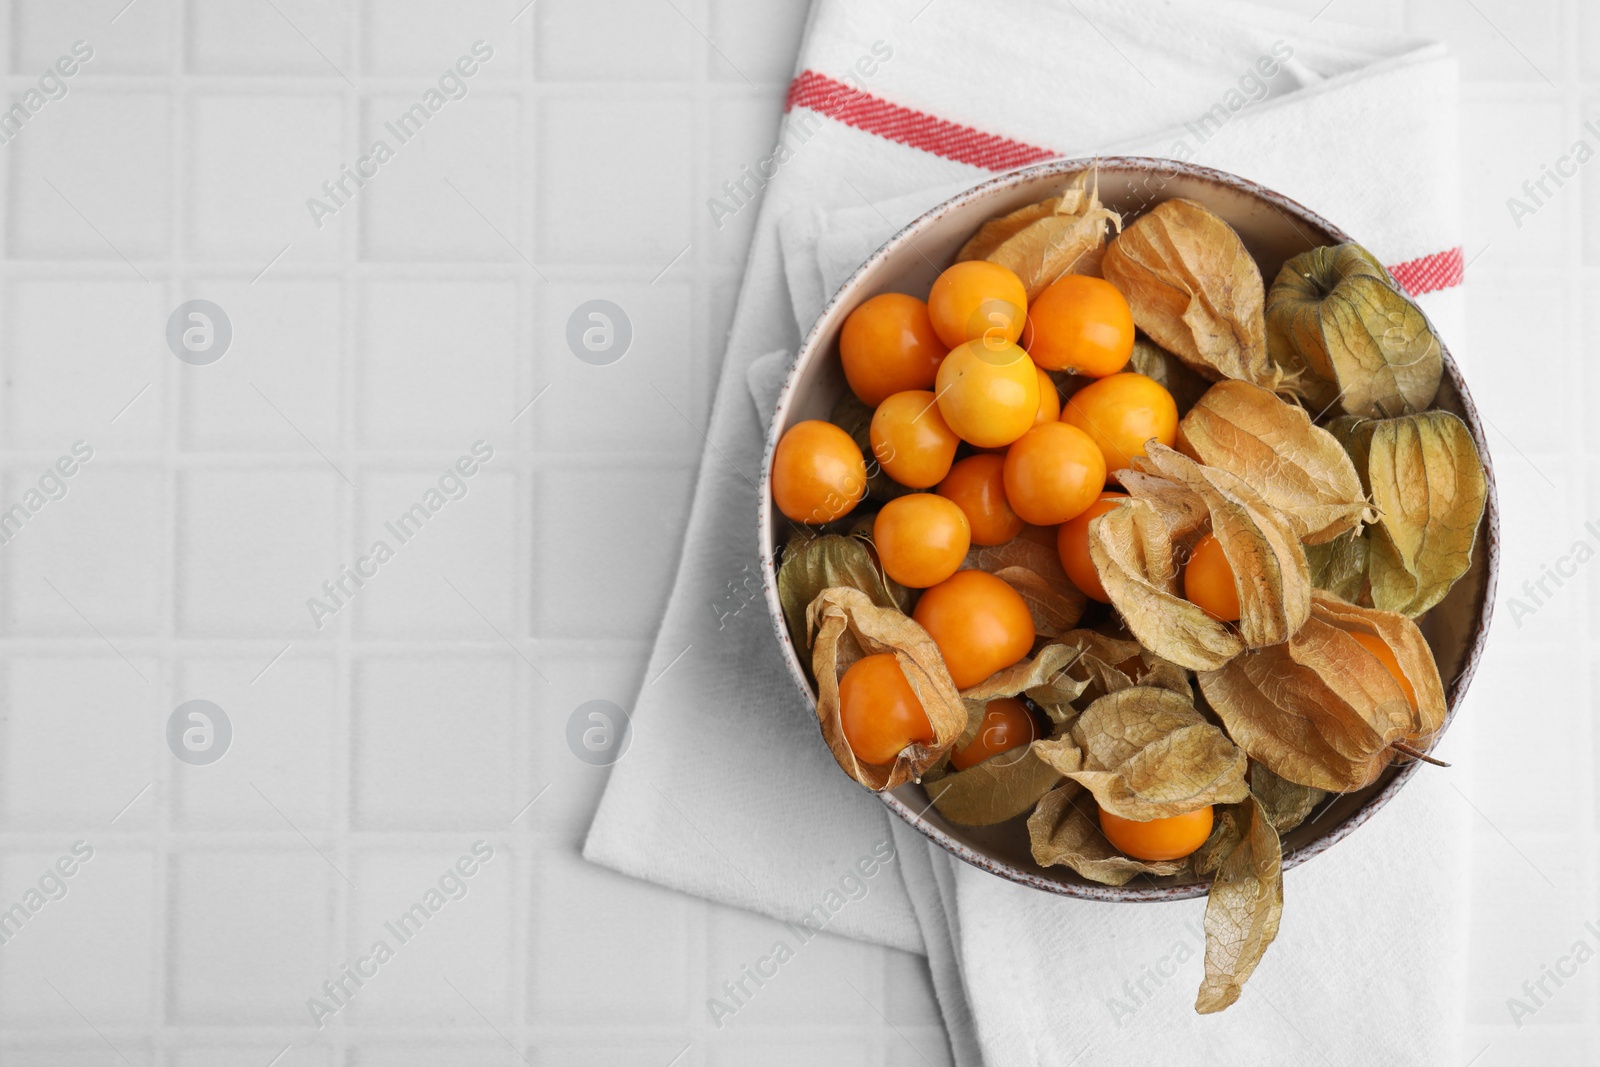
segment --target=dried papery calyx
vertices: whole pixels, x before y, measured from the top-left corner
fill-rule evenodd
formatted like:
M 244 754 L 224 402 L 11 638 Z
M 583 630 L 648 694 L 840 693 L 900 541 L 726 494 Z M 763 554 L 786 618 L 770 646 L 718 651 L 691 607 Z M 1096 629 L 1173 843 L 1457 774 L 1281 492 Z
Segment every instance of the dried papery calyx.
M 1299 825 L 1330 795 L 1327 791 L 1289 781 L 1280 777 L 1258 762 L 1252 761 L 1248 773 L 1251 793 L 1261 805 L 1273 827 L 1281 834 L 1287 833 Z
M 1291 258 L 1281 269 L 1268 294 L 1265 311 L 1268 349 L 1273 360 L 1290 372 L 1294 389 L 1320 411 L 1337 405 L 1338 411 L 1370 418 L 1422 411 L 1432 404 L 1442 376 L 1442 351 L 1424 315 L 1370 252 L 1355 243 L 1316 248 Z
M 1107 595 L 1139 642 L 1164 658 L 1189 669 L 1202 670 L 1220 667 L 1245 649 L 1239 634 L 1180 595 L 1178 554 L 1171 533 L 1158 508 L 1148 500 L 1133 497 L 1089 523 L 1089 552 Z
M 778 598 L 791 636 L 798 648 L 809 647 L 806 625 L 806 609 L 826 588 L 849 587 L 861 591 L 874 605 L 905 610 L 910 606 L 910 592 L 885 575 L 868 540 L 861 536 L 831 533 L 811 536 L 809 532 L 792 537 L 786 547 L 776 578 Z
M 1262 803 L 1253 796 L 1221 813 L 1213 836 L 1220 844 L 1206 852 L 1213 880 L 1205 911 L 1205 976 L 1196 999 L 1195 1011 L 1202 1014 L 1218 1012 L 1233 1004 L 1279 930 L 1283 906 L 1282 857 L 1280 837 Z
M 1247 796 L 1247 757 L 1218 727 L 1204 717 L 1187 698 L 1169 689 L 1135 686 L 1096 699 L 1072 724 L 1070 731 L 1071 746 L 1039 744 L 1035 754 L 1090 791 L 1100 808 L 1122 818 L 1143 821 L 1185 814 L 1210 805 L 1237 802 Z
M 934 807 L 948 820 L 959 825 L 990 826 L 1029 812 L 1037 801 L 1061 780 L 1061 773 L 1035 756 L 1031 742 L 997 752 L 978 763 L 958 770 L 950 761 L 936 764 L 922 780 Z M 989 701 L 1020 696 L 1029 688 L 1054 695 L 1060 692 L 1051 682 L 1059 657 L 1042 656 L 1015 666 L 1032 668 L 1024 673 L 1010 668 L 1007 680 L 996 685 L 998 674 L 979 687 L 993 694 L 975 699 L 964 693 L 968 711 L 968 725 L 951 750 L 957 754 L 975 741 L 984 724 Z M 1063 727 L 1053 716 L 1047 728 L 1052 736 Z M 1036 739 L 1043 736 L 1037 719 L 1033 720 Z
M 1214 384 L 1179 422 L 1176 447 L 1197 462 L 1235 474 L 1256 489 L 1263 501 L 1282 514 L 1302 543 L 1324 543 L 1377 518 L 1367 503 L 1360 478 L 1347 452 L 1331 433 L 1313 424 L 1306 411 L 1263 388 L 1242 381 L 1229 380 Z
M 1081 707 L 1091 707 L 1108 694 L 1127 690 L 1137 685 L 1149 689 L 1157 705 L 1164 699 L 1192 708 L 1193 693 L 1184 670 L 1124 640 L 1080 628 L 1041 648 L 1034 656 L 1001 671 L 961 694 L 968 707 L 968 727 L 954 747 L 957 751 L 973 739 L 989 701 L 1004 697 L 1027 697 L 1050 718 L 1049 735 L 1025 748 L 1004 752 L 963 771 L 946 771 L 936 766 L 924 782 L 939 811 L 950 821 L 968 825 L 990 825 L 1022 814 L 1062 779 L 1063 753 L 1077 750 L 1072 732 Z
M 1351 602 L 1367 601 L 1366 586 L 1370 552 L 1370 541 L 1362 532 L 1350 531 L 1330 541 L 1306 546 L 1306 554 L 1311 570 L 1311 580 L 1314 587 Z
M 1080 172 L 1064 193 L 986 222 L 958 253 L 957 262 L 982 259 L 1008 267 L 1023 281 L 1029 302 L 1063 274 L 1099 275 L 1108 230 L 1121 230 L 1121 216 L 1100 204 L 1097 181 L 1091 182 L 1091 171 Z
M 879 606 L 857 588 L 832 588 L 821 591 L 806 609 L 807 631 L 811 638 L 812 667 L 819 694 L 816 712 L 823 736 L 840 767 L 855 781 L 872 790 L 890 789 L 917 778 L 947 753 L 967 728 L 967 710 L 932 639 L 915 621 L 894 608 Z M 934 736 L 929 743 L 907 745 L 888 766 L 860 762 L 847 741 L 840 718 L 839 682 L 849 667 L 863 657 L 892 653 L 927 717 Z
M 1234 740 L 1249 756 L 1286 781 L 1334 792 L 1349 792 L 1368 786 L 1396 756 L 1427 750 L 1448 714 L 1443 687 L 1432 653 L 1414 622 L 1401 614 L 1353 605 L 1320 591 L 1312 593 L 1312 615 L 1291 640 L 1236 658 L 1217 670 L 1199 673 L 1201 691 Z M 1389 654 L 1385 658 L 1368 646 L 1375 641 Z
M 1120 886 L 1139 875 L 1169 876 L 1185 870 L 1187 860 L 1143 861 L 1125 855 L 1112 846 L 1100 828 L 1097 808 L 1088 793 L 1077 782 L 1067 781 L 1043 796 L 1026 822 L 1032 855 L 1041 866 L 1066 865 L 1084 877 L 1106 885 Z
M 1310 613 L 1310 580 L 1305 553 L 1286 517 L 1266 503 L 1247 481 L 1222 469 L 1204 466 L 1174 450 L 1152 443 L 1124 484 L 1134 498 L 1090 522 L 1090 553 L 1111 602 L 1141 644 L 1165 659 L 1193 670 L 1214 670 L 1247 648 L 1257 648 L 1286 641 Z M 1229 626 L 1181 596 L 1180 561 L 1201 531 L 1202 522 L 1208 522 L 1235 576 L 1241 611 L 1238 627 Z
M 1137 327 L 1206 379 L 1235 378 L 1276 389 L 1284 374 L 1268 359 L 1264 317 L 1265 291 L 1259 269 L 1237 234 L 1223 219 L 1193 200 L 1175 199 L 1163 202 L 1132 223 L 1107 248 L 1101 271 L 1129 301 Z
M 1470 432 L 1457 416 L 1441 410 L 1381 420 L 1342 419 L 1330 428 L 1343 437 L 1381 517 L 1371 534 L 1370 559 L 1367 568 L 1371 602 L 1377 607 L 1415 617 L 1437 604 L 1471 565 L 1473 548 L 1488 494 L 1486 473 Z

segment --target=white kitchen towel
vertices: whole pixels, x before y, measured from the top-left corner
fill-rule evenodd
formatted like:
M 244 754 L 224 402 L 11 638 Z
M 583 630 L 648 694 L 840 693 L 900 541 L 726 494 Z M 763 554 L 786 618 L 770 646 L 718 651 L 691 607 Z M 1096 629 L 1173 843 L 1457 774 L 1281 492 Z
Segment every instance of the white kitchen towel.
M 1381 39 L 1237 5 L 953 0 L 903 7 L 821 0 L 813 9 L 778 153 L 708 200 L 707 211 L 724 220 L 761 198 L 677 580 L 637 704 L 631 749 L 615 768 L 585 847 L 586 858 L 640 877 L 793 921 L 822 909 L 831 931 L 928 954 L 958 1063 L 1061 1064 L 1143 1053 L 1173 1064 L 1218 1062 L 1451 1063 L 1461 918 L 1461 807 L 1436 800 L 1444 786 L 1424 775 L 1350 840 L 1287 877 L 1284 930 L 1239 1004 L 1220 1017 L 1193 1017 L 1202 903 L 1109 906 L 1043 896 L 950 861 L 889 824 L 880 805 L 837 771 L 785 669 L 758 593 L 754 515 L 765 406 L 751 404 L 750 386 L 771 388 L 817 307 L 845 270 L 922 206 L 995 170 L 1053 155 L 1120 151 L 1179 156 L 1236 171 L 1305 202 L 1363 238 L 1421 298 L 1448 339 L 1460 320 L 1453 64 L 1435 45 Z M 878 867 L 869 892 L 841 898 L 834 890 L 860 859 L 894 841 L 902 862 Z

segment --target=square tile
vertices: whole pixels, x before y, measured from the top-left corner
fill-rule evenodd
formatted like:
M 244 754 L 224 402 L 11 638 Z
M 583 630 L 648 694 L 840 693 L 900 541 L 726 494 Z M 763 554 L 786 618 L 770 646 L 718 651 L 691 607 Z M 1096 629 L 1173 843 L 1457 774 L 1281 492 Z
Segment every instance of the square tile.
M 198 1040 L 184 1042 L 188 1047 L 170 1052 L 167 1067 L 258 1067 L 270 1063 L 272 1067 L 326 1067 L 333 1062 L 333 1054 L 330 1048 L 295 1044 L 285 1051 L 283 1046 L 258 1045 L 238 1047 L 206 1047 Z M 276 1055 L 282 1055 L 276 1062 L 271 1059 Z
M 193 255 L 203 259 L 242 261 L 264 267 L 288 245 L 287 262 L 335 260 L 340 255 L 340 242 L 351 238 L 349 201 L 323 187 L 340 177 L 340 166 L 354 163 L 343 141 L 343 102 L 337 95 L 261 97 L 219 93 L 196 96 L 191 105 L 189 200 L 186 244 Z M 311 209 L 312 201 L 336 212 L 332 219 Z
M 77 838 L 64 834 L 60 847 L 45 851 L 9 851 L 0 862 L 0 908 L 7 908 L 0 931 L 6 938 L 0 956 L 0 1022 L 9 1027 L 51 1025 L 77 1028 L 84 1016 L 103 1026 L 150 1025 L 155 1007 L 152 969 L 158 937 L 157 858 L 152 852 L 109 849 L 97 829 Z M 31 916 L 17 926 L 18 905 Z
M 1600 549 L 1600 541 L 1585 530 L 1588 517 L 1572 507 L 1584 491 L 1582 467 L 1560 458 L 1519 455 L 1506 438 L 1490 429 L 1491 448 L 1495 461 L 1501 521 L 1500 541 L 1502 548 L 1497 593 L 1497 639 L 1516 646 L 1571 641 L 1590 609 L 1585 593 L 1600 576 L 1600 566 L 1591 561 L 1574 577 L 1559 584 L 1548 576 L 1563 557 L 1573 553 L 1575 541 L 1586 540 L 1592 550 Z
M 437 446 L 447 449 L 466 448 L 475 440 L 502 436 L 515 408 L 516 361 L 523 356 L 517 284 L 502 279 L 448 282 L 377 281 L 368 283 L 363 301 L 360 418 L 360 440 L 372 446 Z
M 1580 77 L 1586 81 L 1594 81 L 1600 78 L 1600 10 L 1591 5 L 1576 4 L 1579 66 Z
M 334 790 L 336 780 L 337 679 L 334 662 L 294 646 L 274 662 L 270 653 L 254 658 L 186 658 L 176 680 L 175 704 L 194 699 L 212 700 L 228 714 L 233 736 L 223 761 L 204 766 L 173 765 L 170 775 L 174 823 L 186 830 L 312 831 L 331 827 L 336 821 Z
M 11 447 L 67 451 L 77 438 L 92 447 L 114 439 L 119 445 L 154 446 L 161 441 L 162 424 L 159 383 L 173 358 L 163 341 L 168 310 L 159 288 L 139 281 L 40 279 L 14 281 L 7 292 L 4 363 L 5 440 Z
M 1600 169 L 1585 166 L 1577 178 L 1573 192 L 1578 201 L 1581 218 L 1581 244 L 1582 260 L 1586 267 L 1600 266 Z M 1590 132 L 1587 124 L 1591 122 L 1596 130 L 1600 130 L 1600 100 L 1589 100 L 1581 107 L 1580 116 L 1587 123 L 1579 136 L 1591 143 L 1591 147 L 1600 150 L 1600 137 Z M 1596 20 L 1600 21 L 1599 11 Z
M 432 117 L 413 99 L 387 96 L 368 101 L 363 110 L 365 132 L 361 142 L 370 150 L 379 139 L 394 149 L 395 157 L 383 163 L 362 195 L 362 257 L 379 260 L 507 261 L 522 266 L 533 250 L 522 236 L 525 210 L 519 175 L 521 106 L 516 98 L 489 95 L 477 78 L 453 83 L 462 98 L 445 97 L 446 104 Z
M 876 1067 L 878 1062 L 875 1050 L 862 1040 L 845 1037 L 835 1037 L 808 1027 L 803 1035 L 787 1039 L 775 1047 L 768 1041 L 752 1039 L 739 1042 L 727 1041 L 710 1050 L 707 1060 L 709 1067 L 739 1067 L 758 1061 L 765 1067 L 810 1067 L 817 1064 L 826 1064 L 830 1067 Z
M 542 79 L 560 81 L 606 81 L 613 82 L 684 79 L 690 75 L 697 33 L 677 4 L 640 4 L 626 0 L 599 0 L 581 5 L 541 4 L 533 10 L 538 22 L 535 34 L 538 74 Z
M 1571 412 L 1577 400 L 1577 390 L 1528 388 L 1525 365 L 1519 368 L 1518 361 L 1498 357 L 1502 354 L 1517 351 L 1542 353 L 1542 369 L 1554 379 L 1576 380 L 1581 370 L 1577 354 L 1567 347 L 1566 290 L 1552 288 L 1544 281 L 1505 278 L 1495 280 L 1495 301 L 1471 300 L 1467 306 L 1468 365 L 1473 396 L 1492 425 L 1488 431 L 1492 448 L 1509 447 L 1514 460 L 1529 461 L 1517 456 L 1518 451 L 1540 466 L 1549 458 L 1581 446 Z M 1505 307 L 1543 307 L 1543 315 L 1507 315 Z
M 493 1044 L 469 1042 L 463 1038 L 442 1045 L 413 1040 L 401 1046 L 375 1042 L 350 1046 L 347 1062 L 350 1067 L 526 1067 L 518 1053 L 497 1040 Z
M 539 202 L 538 231 L 540 258 L 561 262 L 640 264 L 654 271 L 665 269 L 691 242 L 691 215 L 700 200 L 691 186 L 693 133 L 692 110 L 687 100 L 661 94 L 646 99 L 545 99 L 540 110 Z M 640 160 L 649 160 L 649 180 L 641 180 Z
M 463 838 L 458 848 L 366 852 L 354 857 L 354 879 L 361 888 L 353 896 L 347 952 L 352 959 L 373 954 L 380 942 L 393 954 L 353 999 L 347 1020 L 358 1025 L 448 1025 L 481 1012 L 500 1027 L 511 1023 L 512 946 L 507 934 L 513 927 L 514 857 L 503 843 Z
M 12 658 L 5 669 L 4 774 L 0 776 L 0 816 L 8 828 L 29 829 L 98 827 L 106 835 L 115 816 L 118 832 L 152 825 L 158 798 L 145 790 L 158 776 L 157 760 L 170 759 L 161 740 L 167 713 L 160 698 L 158 666 L 144 657 L 133 657 L 131 665 L 107 651 L 106 655 L 81 655 L 69 658 L 38 656 Z
M 806 0 L 778 0 L 758 7 L 733 0 L 711 0 L 709 35 L 718 47 L 708 54 L 711 75 L 719 81 L 745 81 L 786 84 L 795 71 L 797 51 L 810 5 Z
M 1385 0 L 1344 0 L 1326 13 L 1326 21 L 1333 23 L 1399 30 L 1403 28 L 1404 7 Z M 1327 0 L 1266 0 L 1261 6 L 1310 19 L 1324 6 Z
M 337 974 L 342 963 L 331 956 L 334 883 L 340 877 L 309 845 L 282 851 L 185 852 L 172 857 L 169 867 L 168 1011 L 171 1023 L 236 1026 L 254 1024 L 306 1029 L 313 1019 L 306 1001 L 324 996 L 322 985 Z
M 615 1020 L 616 1005 L 627 1005 L 632 1025 L 678 1026 L 699 996 L 690 987 L 688 968 L 690 902 L 688 897 L 629 879 L 588 864 L 566 851 L 549 851 L 535 865 L 536 891 L 533 899 L 530 987 L 532 1020 L 537 1023 L 606 1024 Z M 583 959 L 582 969 L 565 970 L 541 965 L 550 960 Z
M 693 472 L 685 468 L 631 466 L 625 469 L 543 469 L 536 485 L 535 500 L 562 501 L 562 507 L 535 507 L 534 567 L 535 635 L 557 637 L 647 637 L 656 631 L 676 571 L 693 485 Z
M 691 1030 L 685 1025 L 680 1036 L 629 1039 L 625 1036 L 602 1033 L 588 1039 L 559 1039 L 542 1042 L 528 1050 L 528 1062 L 535 1067 L 566 1067 L 580 1063 L 585 1067 L 631 1067 L 638 1064 L 670 1064 L 674 1067 L 700 1067 L 705 1063 L 703 1050 L 691 1041 Z
M 351 0 L 274 0 L 273 4 L 247 5 L 191 4 L 188 9 L 187 66 L 190 72 L 213 75 L 295 75 L 340 78 L 351 73 L 350 26 Z
M 1561 188 L 1547 180 L 1542 190 L 1535 185 L 1542 177 L 1543 169 L 1583 131 L 1569 128 L 1559 102 L 1505 100 L 1493 96 L 1471 97 L 1461 111 L 1463 247 L 1476 272 L 1509 271 L 1521 266 L 1546 266 L 1564 261 L 1564 238 L 1580 208 L 1581 194 L 1572 182 Z
M 164 95 L 126 91 L 114 93 L 85 86 L 66 99 L 46 104 L 4 147 L 10 157 L 9 254 L 12 258 L 88 259 L 115 265 L 117 275 L 147 282 L 149 275 L 137 266 L 141 261 L 162 257 L 172 245 L 168 210 L 171 160 L 168 100 Z
M 5 621 L 9 633 L 30 636 L 82 636 L 85 616 L 105 634 L 157 635 L 165 630 L 166 474 L 158 468 L 108 466 L 102 449 L 99 463 L 82 464 L 68 452 L 61 467 L 14 470 L 3 481 L 7 501 L 26 505 L 30 499 L 47 501 L 20 530 L 9 521 L 10 511 L 0 515 L 0 561 L 6 578 Z M 74 470 L 72 477 L 61 477 L 61 470 Z
M 515 639 L 523 631 L 516 607 L 525 530 L 517 477 L 506 470 L 497 471 L 466 450 L 456 460 L 476 472 L 467 478 L 447 458 L 433 468 L 393 472 L 367 472 L 363 478 L 352 558 L 363 572 L 372 572 L 355 597 L 357 632 L 364 637 L 448 637 L 495 641 L 497 631 Z M 379 564 L 388 551 L 394 557 Z M 500 465 L 509 461 L 502 451 Z
M 75 1042 L 51 1043 L 22 1042 L 16 1045 L 7 1045 L 0 1053 L 0 1063 L 8 1067 L 12 1064 L 29 1067 L 146 1067 L 154 1061 L 151 1054 L 132 1045 L 124 1038 L 115 1049 L 108 1049 L 102 1041 L 92 1035 Z
M 609 774 L 609 767 L 591 765 L 575 757 L 568 747 L 567 722 L 581 706 L 599 699 L 630 711 L 644 679 L 650 649 L 642 643 L 606 643 L 591 654 L 545 658 L 541 667 L 550 684 L 536 684 L 531 694 L 532 764 L 529 796 L 548 786 L 536 807 L 518 820 L 517 826 L 560 837 L 576 852 L 580 851 Z
M 355 668 L 351 749 L 353 821 L 362 829 L 442 829 L 507 825 L 517 806 L 513 793 L 520 756 L 516 749 L 514 661 L 508 649 L 504 655 L 452 658 L 417 657 L 364 659 Z
M 701 423 L 693 423 L 693 292 L 687 284 L 661 282 L 654 286 L 640 284 L 576 285 L 560 283 L 540 287 L 534 349 L 538 356 L 537 383 L 549 391 L 528 414 L 536 428 L 536 438 L 542 447 L 590 452 L 627 451 L 677 454 L 692 460 L 702 449 Z M 626 352 L 613 362 L 598 366 L 583 359 L 569 346 L 572 333 L 580 338 L 590 329 L 610 330 L 609 344 L 616 344 L 623 329 L 631 335 Z M 600 298 L 621 308 L 627 322 L 608 322 L 606 312 L 584 311 L 584 306 Z
M 230 347 L 221 361 L 202 367 L 178 365 L 185 446 L 197 450 L 248 449 L 303 454 L 306 448 L 302 433 L 323 448 L 335 447 L 341 438 L 341 367 L 346 363 L 342 326 L 344 314 L 342 285 L 337 281 L 273 279 L 269 275 L 256 282 L 196 281 L 183 290 L 189 297 L 211 300 L 227 312 L 234 332 Z M 283 416 L 292 409 L 292 426 Z
M 719 909 L 711 915 L 708 930 L 706 997 L 707 1012 L 715 1011 L 717 1028 L 732 1036 L 786 1024 L 811 1024 L 824 1019 L 833 1026 L 852 1028 L 880 1020 L 873 1007 L 883 1010 L 880 973 L 875 961 L 876 948 L 807 929 L 803 939 L 793 925 L 741 910 Z
M 287 639 L 312 638 L 318 633 L 308 600 L 322 595 L 322 584 L 337 576 L 341 562 L 337 537 L 340 476 L 319 466 L 315 468 L 220 471 L 195 470 L 180 475 L 179 487 L 176 595 L 179 633 L 198 636 L 256 636 Z
M 427 3 L 398 3 L 393 0 L 368 0 L 363 16 L 366 42 L 363 71 L 374 74 L 437 77 L 465 58 L 469 69 L 477 63 L 479 76 L 496 80 L 514 78 L 521 69 L 516 35 L 508 21 L 519 8 L 498 0 L 462 0 L 446 5 Z
M 36 77 L 63 55 L 72 55 L 72 46 L 81 39 L 93 55 L 80 67 L 79 75 L 124 74 L 166 74 L 171 68 L 172 19 L 178 0 L 141 0 L 133 5 L 121 0 L 112 6 L 98 0 L 12 0 L 11 73 Z
M 1534 81 L 1545 87 L 1547 82 L 1560 86 L 1563 76 L 1562 5 L 1529 5 L 1510 0 L 1479 0 L 1465 8 L 1439 3 L 1407 4 L 1407 29 L 1420 36 L 1446 42 L 1461 61 L 1463 79 L 1471 81 Z

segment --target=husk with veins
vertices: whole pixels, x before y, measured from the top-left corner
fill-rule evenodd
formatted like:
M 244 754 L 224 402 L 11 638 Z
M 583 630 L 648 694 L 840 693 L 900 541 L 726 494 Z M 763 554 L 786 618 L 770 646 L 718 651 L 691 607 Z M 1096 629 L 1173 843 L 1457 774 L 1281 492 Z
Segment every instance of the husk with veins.
M 1252 761 L 1248 775 L 1251 793 L 1261 805 L 1270 822 L 1280 835 L 1287 833 L 1302 823 L 1319 804 L 1329 795 L 1327 791 L 1289 781 L 1280 777 L 1258 762 Z
M 1283 372 L 1268 359 L 1264 316 L 1265 288 L 1257 265 L 1234 230 L 1216 214 L 1192 200 L 1177 198 L 1162 202 L 1133 222 L 1106 248 L 1101 271 L 1129 301 L 1137 327 L 1205 379 L 1238 378 L 1274 389 L 1284 382 Z
M 798 647 L 807 647 L 806 612 L 811 602 L 826 588 L 851 587 L 861 591 L 880 607 L 908 608 L 910 602 L 909 591 L 886 576 L 868 539 L 865 535 L 825 533 L 812 535 L 808 530 L 805 535 L 795 535 L 787 544 L 776 577 L 778 599 L 792 638 Z
M 987 221 L 956 255 L 957 262 L 982 258 L 1013 270 L 1023 282 L 1028 301 L 1032 301 L 1049 285 L 1065 274 L 1099 275 L 1108 230 L 1121 230 L 1121 217 L 1099 201 L 1097 177 L 1091 183 L 1092 171 L 1081 171 L 1062 194 Z
M 1235 574 L 1241 610 L 1238 629 L 1247 647 L 1257 648 L 1287 640 L 1310 614 L 1309 566 L 1292 525 L 1243 477 L 1218 468 L 1202 465 L 1174 450 L 1158 444 L 1150 444 L 1147 457 L 1134 462 L 1184 486 L 1205 500 L 1212 531 Z
M 1237 1001 L 1243 987 L 1279 931 L 1283 905 L 1281 838 L 1260 802 L 1253 795 L 1235 807 L 1225 810 L 1219 820 L 1232 822 L 1232 833 L 1223 833 L 1223 845 L 1209 853 L 1214 872 L 1205 912 L 1205 974 L 1194 1007 L 1201 1015 L 1221 1011 Z
M 1077 782 L 1067 781 L 1042 797 L 1027 821 L 1031 853 L 1040 866 L 1067 865 L 1084 877 L 1106 885 L 1120 886 L 1139 875 L 1168 876 L 1177 874 L 1185 868 L 1187 860 L 1146 862 L 1125 855 L 1113 847 L 1100 829 L 1093 801 Z
M 1285 641 L 1308 616 L 1310 605 L 1309 569 L 1303 548 L 1286 519 L 1263 500 L 1246 480 L 1221 469 L 1206 467 L 1154 441 L 1123 480 L 1131 499 L 1090 522 L 1090 553 L 1110 600 L 1140 644 L 1173 663 L 1194 670 L 1215 670 L 1243 651 Z M 1242 613 L 1236 628 L 1223 623 L 1181 596 L 1180 566 L 1207 521 L 1235 573 Z
M 1307 250 L 1284 263 L 1267 296 L 1265 311 L 1268 350 L 1274 361 L 1295 371 L 1293 388 L 1321 411 L 1336 404 L 1343 412 L 1367 417 L 1392 416 L 1425 410 L 1433 403 L 1442 375 L 1442 350 L 1421 308 L 1403 292 L 1380 262 L 1360 245 L 1349 243 Z
M 1350 792 L 1370 785 L 1396 756 L 1395 743 L 1426 751 L 1444 723 L 1447 710 L 1443 686 L 1430 650 L 1415 623 L 1403 615 L 1353 605 L 1320 591 L 1314 594 L 1312 616 L 1290 641 L 1241 656 L 1217 670 L 1198 674 L 1202 693 L 1235 742 L 1255 760 L 1286 781 L 1333 792 Z M 1415 708 L 1381 660 L 1350 635 L 1360 631 L 1376 637 L 1388 647 L 1417 696 Z
M 1415 617 L 1437 604 L 1471 565 L 1477 531 L 1487 499 L 1487 479 L 1471 433 L 1457 416 L 1441 410 L 1383 420 L 1339 419 L 1333 428 L 1346 445 L 1381 517 L 1371 534 L 1367 573 L 1373 605 Z
M 807 608 L 806 621 L 812 652 L 812 666 L 818 689 L 817 716 L 824 739 L 842 770 L 860 784 L 874 790 L 890 789 L 916 778 L 945 755 L 967 728 L 967 710 L 931 637 L 914 620 L 893 608 L 879 606 L 858 589 L 842 587 L 822 590 Z M 935 734 L 930 744 L 909 744 L 888 767 L 858 761 L 844 735 L 839 716 L 839 680 L 852 664 L 865 656 L 892 653 L 922 705 Z
M 1305 546 L 1313 587 L 1354 603 L 1366 600 L 1367 574 L 1369 565 L 1370 543 L 1367 537 L 1356 531 L 1350 531 L 1330 541 Z
M 1101 698 L 1139 685 L 1191 705 L 1193 696 L 1186 671 L 1130 642 L 1089 630 L 1074 630 L 1040 649 L 1034 656 L 1003 670 L 961 694 L 967 705 L 968 726 L 952 749 L 959 750 L 975 737 L 988 702 L 1002 697 L 1026 696 L 1050 716 L 1050 734 L 1025 748 L 1002 753 L 963 771 L 950 770 L 944 761 L 932 767 L 923 782 L 938 809 L 949 820 L 966 825 L 990 825 L 1021 815 L 1061 780 L 1064 753 L 1077 751 L 1072 734 L 1082 706 L 1092 706 Z M 1131 661 L 1139 663 L 1137 682 L 1120 667 Z
M 1037 653 L 960 693 L 967 707 L 968 725 L 953 747 L 957 751 L 975 739 L 988 703 L 998 698 L 1025 696 L 1050 717 L 1049 735 L 1027 747 L 1000 753 L 966 770 L 954 771 L 943 761 L 931 768 L 923 782 L 937 809 L 950 821 L 965 825 L 990 825 L 1021 815 L 1061 780 L 1061 772 L 1038 756 L 1036 749 L 1057 747 L 1078 714 L 1076 704 L 1133 683 L 1116 665 L 1139 655 L 1137 643 L 1115 639 L 1091 630 L 1074 630 L 1040 648 Z
M 1150 501 L 1133 497 L 1092 520 L 1089 526 L 1089 552 L 1109 599 L 1140 643 L 1164 658 L 1192 670 L 1213 669 L 1229 661 L 1246 647 L 1238 634 L 1180 595 L 1178 552 L 1162 515 Z
M 1195 709 L 1190 699 L 1169 689 L 1135 686 L 1111 693 L 1093 702 L 1070 726 L 1070 745 L 1064 741 L 1036 746 L 1036 754 L 1091 792 L 1100 808 L 1122 817 L 1140 821 L 1177 816 L 1210 805 L 1238 802 L 1247 795 L 1247 758 L 1220 729 Z
M 1178 423 L 1176 448 L 1201 464 L 1221 469 L 1248 481 L 1264 502 L 1276 509 L 1287 521 L 1299 540 L 1308 544 L 1324 543 L 1377 518 L 1367 502 L 1359 474 L 1345 449 L 1332 434 L 1315 425 L 1300 406 L 1286 402 L 1271 391 L 1243 381 L 1229 380 L 1214 384 Z
M 1000 753 L 964 770 L 930 770 L 923 783 L 934 805 L 943 817 L 956 824 L 974 826 L 994 825 L 1026 813 L 1062 779 L 1058 770 L 1036 757 L 1030 745 Z

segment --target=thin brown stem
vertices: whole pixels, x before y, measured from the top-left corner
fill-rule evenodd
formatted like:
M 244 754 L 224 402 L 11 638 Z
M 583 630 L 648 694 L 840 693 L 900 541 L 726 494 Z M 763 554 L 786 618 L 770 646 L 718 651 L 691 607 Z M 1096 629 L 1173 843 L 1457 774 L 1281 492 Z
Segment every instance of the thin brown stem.
M 1451 767 L 1450 763 L 1435 758 L 1403 742 L 1394 742 L 1389 746 L 1399 753 L 1429 764 L 1441 767 Z

